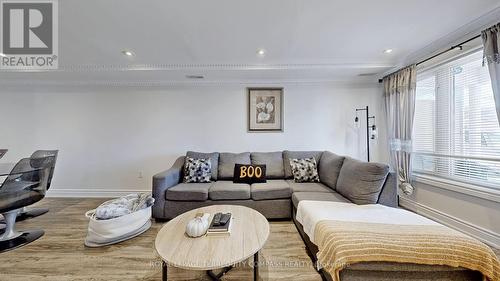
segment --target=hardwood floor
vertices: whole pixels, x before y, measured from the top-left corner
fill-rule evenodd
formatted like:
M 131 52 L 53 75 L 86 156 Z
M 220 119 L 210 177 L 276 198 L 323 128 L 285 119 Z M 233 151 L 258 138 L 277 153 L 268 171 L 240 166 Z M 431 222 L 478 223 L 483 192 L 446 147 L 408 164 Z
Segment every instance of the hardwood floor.
M 154 240 L 163 223 L 153 223 L 152 228 L 140 236 L 116 245 L 99 248 L 87 248 L 82 244 L 86 235 L 87 221 L 84 215 L 86 211 L 96 207 L 106 199 L 78 199 L 46 198 L 36 205 L 50 208 L 50 212 L 42 216 L 16 224 L 17 230 L 38 229 L 45 229 L 45 235 L 38 240 L 22 248 L 0 254 L 0 281 L 37 280 L 55 281 L 64 280 L 161 280 L 161 263 L 154 250 Z M 310 259 L 307 255 L 304 244 L 291 220 L 283 222 L 271 222 L 271 233 L 269 239 L 260 254 L 260 262 L 265 262 L 266 266 L 260 266 L 260 280 L 291 280 L 320 281 L 321 277 L 314 269 Z M 189 271 L 173 268 L 169 268 L 169 280 L 209 280 L 203 272 Z M 223 280 L 252 280 L 253 272 L 252 268 L 248 265 L 235 268 L 225 276 Z
M 50 207 L 50 212 L 40 217 L 18 223 L 16 229 L 23 230 L 41 228 L 46 232 L 42 238 L 22 248 L 0 254 L 0 281 L 37 280 L 57 281 L 64 280 L 161 280 L 161 262 L 154 251 L 154 240 L 163 223 L 154 223 L 150 230 L 140 236 L 116 245 L 99 248 L 87 248 L 82 244 L 86 235 L 87 223 L 84 213 L 100 204 L 105 199 L 62 199 L 46 198 L 36 205 Z M 260 261 L 267 265 L 260 267 L 260 280 L 291 280 L 320 281 L 321 277 L 314 269 L 305 249 L 304 245 L 292 221 L 271 222 L 271 233 L 268 241 L 260 254 Z M 173 268 L 169 268 L 169 280 L 208 280 L 203 272 L 189 271 Z M 252 280 L 253 272 L 251 266 L 246 265 L 234 269 L 224 276 L 224 280 Z

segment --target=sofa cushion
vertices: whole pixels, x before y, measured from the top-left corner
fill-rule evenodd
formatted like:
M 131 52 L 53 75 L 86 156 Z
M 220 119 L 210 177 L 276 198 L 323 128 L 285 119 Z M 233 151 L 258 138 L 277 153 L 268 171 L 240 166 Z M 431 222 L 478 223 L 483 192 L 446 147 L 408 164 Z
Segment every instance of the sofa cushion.
M 301 159 L 314 157 L 317 163 L 319 163 L 321 158 L 322 152 L 323 151 L 289 151 L 285 150 L 283 153 L 284 170 L 285 174 L 285 178 L 288 179 L 293 178 L 292 170 L 290 164 L 290 159 Z
M 292 191 L 293 192 L 332 192 L 332 189 L 331 189 L 327 186 L 321 183 L 311 182 L 299 183 L 294 180 L 286 180 L 288 184 L 289 184 Z
M 255 183 L 251 185 L 251 198 L 254 200 L 263 200 L 276 199 L 291 198 L 291 189 L 288 183 L 284 180 L 269 180 L 265 183 Z
M 249 184 L 258 183 L 266 183 L 266 165 L 258 165 L 250 164 L 252 165 L 240 164 L 235 164 L 234 170 L 233 183 L 245 183 Z
M 349 157 L 346 157 L 343 163 L 339 176 L 336 188 L 336 191 L 356 204 L 373 204 L 377 203 L 381 191 L 384 183 L 389 172 L 389 166 L 385 164 L 359 161 Z
M 184 169 L 184 174 L 183 183 L 206 183 L 211 181 L 211 161 L 209 158 L 205 159 L 194 159 L 188 156 L 185 158 Z
M 210 188 L 209 191 L 209 198 L 212 200 L 243 200 L 250 199 L 250 185 L 243 183 L 234 183 L 231 181 L 222 181 L 224 180 L 215 182 Z
M 240 154 L 232 153 L 219 153 L 218 179 L 224 180 L 233 179 L 234 170 L 235 164 L 251 164 L 250 156 L 250 152 L 238 153 Z
M 337 155 L 328 151 L 324 151 L 319 162 L 319 177 L 322 183 L 326 184 L 326 185 L 335 190 L 339 174 L 345 157 Z
M 298 207 L 298 203 L 303 200 L 323 201 L 340 202 L 347 203 L 351 203 L 348 199 L 344 197 L 340 194 L 336 192 L 332 191 L 327 193 L 323 192 L 294 192 L 292 196 L 292 202 L 295 208 L 296 208 Z
M 204 201 L 208 199 L 209 188 L 215 183 L 181 183 L 177 185 L 167 189 L 165 197 L 167 200 L 180 201 Z
M 219 154 L 218 152 L 208 153 L 196 152 L 192 151 L 188 151 L 186 154 L 187 157 L 190 157 L 194 159 L 205 159 L 210 158 L 211 162 L 211 170 L 212 168 L 211 177 L 211 181 L 212 179 L 214 181 L 218 179 L 218 172 Z
M 290 159 L 290 165 L 292 169 L 292 173 L 295 181 L 298 182 L 320 182 L 319 176 L 317 168 L 317 163 L 314 157 L 309 158 L 301 159 Z
M 283 179 L 285 174 L 284 169 L 283 152 L 251 152 L 251 163 L 257 165 L 266 165 L 266 178 L 271 179 Z

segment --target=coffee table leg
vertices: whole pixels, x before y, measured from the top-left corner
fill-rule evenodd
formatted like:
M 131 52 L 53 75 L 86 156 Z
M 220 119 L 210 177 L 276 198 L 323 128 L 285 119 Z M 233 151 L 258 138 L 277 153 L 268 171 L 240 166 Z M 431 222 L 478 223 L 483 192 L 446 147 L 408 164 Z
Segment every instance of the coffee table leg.
M 222 280 L 220 278 L 223 276 L 233 268 L 233 266 L 231 266 L 223 268 L 221 272 L 217 274 L 215 274 L 212 270 L 208 270 L 206 271 L 207 275 L 213 280 L 216 281 Z
M 163 281 L 167 281 L 167 270 L 168 268 L 166 262 L 162 261 L 162 279 Z
M 256 252 L 254 255 L 254 281 L 257 281 L 258 279 L 258 268 L 259 260 L 258 262 L 259 256 L 259 252 Z

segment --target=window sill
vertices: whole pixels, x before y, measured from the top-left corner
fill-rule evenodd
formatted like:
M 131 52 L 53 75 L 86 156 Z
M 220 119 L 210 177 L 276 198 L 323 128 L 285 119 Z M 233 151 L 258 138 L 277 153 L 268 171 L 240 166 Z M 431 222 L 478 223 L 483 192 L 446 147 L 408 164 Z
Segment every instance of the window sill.
M 500 190 L 496 190 L 489 188 L 483 187 L 476 185 L 460 182 L 434 176 L 427 175 L 421 174 L 414 174 L 413 178 L 416 182 L 425 184 L 459 193 L 460 193 L 500 203 Z

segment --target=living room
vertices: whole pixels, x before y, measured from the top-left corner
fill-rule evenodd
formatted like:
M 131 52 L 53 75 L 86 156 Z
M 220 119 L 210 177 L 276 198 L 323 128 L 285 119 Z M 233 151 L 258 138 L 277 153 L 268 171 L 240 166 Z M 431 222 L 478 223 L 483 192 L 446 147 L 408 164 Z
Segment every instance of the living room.
M 500 74 L 499 64 L 500 4 L 497 0 L 459 1 L 287 1 L 109 1 L 0 0 L 0 118 L 3 126 L 0 137 L 0 280 L 287 280 L 483 280 L 500 280 L 500 229 Z M 329 244 L 330 238 L 347 232 L 349 245 Z M 439 252 L 421 241 L 438 236 Z M 210 237 L 211 229 L 219 224 L 228 232 Z M 401 251 L 409 242 L 415 247 L 404 257 Z M 342 256 L 346 247 L 360 256 Z M 465 260 L 473 250 L 479 259 Z M 354 239 L 366 241 L 354 248 Z M 386 251 L 399 252 L 390 258 Z

